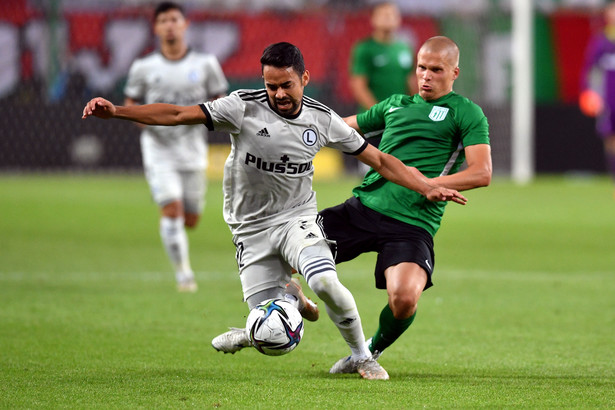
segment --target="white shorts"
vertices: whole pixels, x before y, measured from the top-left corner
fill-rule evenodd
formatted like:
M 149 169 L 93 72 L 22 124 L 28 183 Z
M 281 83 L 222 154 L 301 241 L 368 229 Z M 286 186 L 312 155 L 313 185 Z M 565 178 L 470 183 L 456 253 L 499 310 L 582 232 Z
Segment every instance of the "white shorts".
M 201 214 L 205 204 L 206 178 L 204 170 L 161 170 L 153 168 L 145 168 L 145 174 L 153 199 L 161 208 L 166 205 L 177 200 L 182 200 L 185 213 Z
M 316 214 L 293 218 L 285 223 L 255 233 L 235 235 L 233 239 L 236 247 L 236 255 L 242 287 L 244 300 L 253 295 L 264 290 L 278 287 L 284 289 L 286 284 L 291 280 L 291 268 L 298 268 L 300 253 L 304 248 L 326 240 L 322 226 L 321 217 Z

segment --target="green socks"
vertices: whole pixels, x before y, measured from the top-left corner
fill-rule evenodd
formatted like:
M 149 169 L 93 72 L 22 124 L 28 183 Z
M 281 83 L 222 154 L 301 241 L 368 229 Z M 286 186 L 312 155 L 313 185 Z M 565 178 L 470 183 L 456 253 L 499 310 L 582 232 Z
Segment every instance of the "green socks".
M 387 302 L 387 304 L 381 312 L 379 320 L 379 328 L 373 336 L 369 348 L 372 353 L 376 351 L 381 352 L 395 342 L 413 322 L 416 315 L 416 312 L 409 318 L 401 320 L 396 319 Z

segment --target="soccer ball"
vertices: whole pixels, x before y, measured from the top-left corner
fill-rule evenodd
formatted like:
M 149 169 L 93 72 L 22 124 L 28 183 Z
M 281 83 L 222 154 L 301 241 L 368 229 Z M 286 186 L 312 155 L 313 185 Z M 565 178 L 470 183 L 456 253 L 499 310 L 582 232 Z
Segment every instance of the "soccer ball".
M 273 356 L 278 356 L 286 354 L 296 348 L 300 341 L 304 331 L 303 320 L 299 311 L 290 302 L 280 299 L 271 299 L 262 302 L 251 310 L 247 319 L 246 325 L 252 345 L 260 352 L 266 355 Z

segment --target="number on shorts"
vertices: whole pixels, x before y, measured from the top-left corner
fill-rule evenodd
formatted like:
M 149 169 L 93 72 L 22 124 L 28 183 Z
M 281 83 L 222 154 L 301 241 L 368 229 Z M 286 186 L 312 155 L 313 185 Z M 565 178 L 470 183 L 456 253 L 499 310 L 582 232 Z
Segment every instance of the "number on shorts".
M 243 242 L 240 242 L 236 244 L 236 257 L 237 263 L 239 268 L 242 268 L 244 266 L 242 262 L 242 259 L 244 250 L 244 246 Z

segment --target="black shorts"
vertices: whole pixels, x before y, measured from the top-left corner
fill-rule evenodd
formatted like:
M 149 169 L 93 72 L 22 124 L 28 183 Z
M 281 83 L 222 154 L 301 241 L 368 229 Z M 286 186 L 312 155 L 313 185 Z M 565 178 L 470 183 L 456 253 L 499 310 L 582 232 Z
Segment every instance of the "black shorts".
M 404 262 L 412 262 L 417 264 L 425 270 L 428 276 L 425 289 L 432 286 L 432 276 L 435 259 L 433 248 L 433 237 L 423 228 L 406 223 L 384 215 L 365 206 L 357 198 L 353 197 L 342 204 L 322 210 L 320 214 L 323 218 L 324 229 L 328 239 L 334 240 L 337 244 L 336 263 L 344 262 L 355 258 L 364 252 L 378 252 L 375 274 L 376 287 L 380 289 L 386 289 L 386 280 L 384 272 L 388 267 Z

